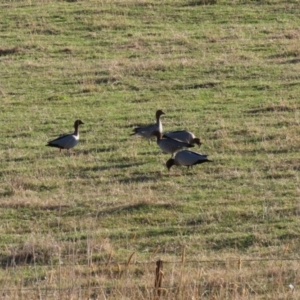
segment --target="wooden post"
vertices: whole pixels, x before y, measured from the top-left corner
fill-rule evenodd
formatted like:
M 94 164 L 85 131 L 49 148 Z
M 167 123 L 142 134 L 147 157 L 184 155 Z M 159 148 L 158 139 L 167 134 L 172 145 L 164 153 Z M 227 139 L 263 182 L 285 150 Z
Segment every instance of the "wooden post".
M 162 260 L 158 260 L 156 263 L 156 268 L 155 285 L 155 299 L 159 299 L 161 295 L 162 280 L 163 274 L 163 262 Z

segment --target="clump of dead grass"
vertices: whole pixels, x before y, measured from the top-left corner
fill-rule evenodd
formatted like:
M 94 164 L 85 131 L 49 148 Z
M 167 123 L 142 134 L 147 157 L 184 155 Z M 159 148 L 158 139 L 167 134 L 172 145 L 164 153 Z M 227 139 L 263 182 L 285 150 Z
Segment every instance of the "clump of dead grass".
M 32 237 L 26 242 L 17 246 L 8 246 L 6 250 L 7 254 L 3 254 L 0 259 L 2 267 L 17 267 L 17 266 L 34 264 L 43 265 L 49 264 L 59 253 L 59 248 L 57 244 L 52 237 L 46 236 L 39 236 L 39 237 L 32 235 Z

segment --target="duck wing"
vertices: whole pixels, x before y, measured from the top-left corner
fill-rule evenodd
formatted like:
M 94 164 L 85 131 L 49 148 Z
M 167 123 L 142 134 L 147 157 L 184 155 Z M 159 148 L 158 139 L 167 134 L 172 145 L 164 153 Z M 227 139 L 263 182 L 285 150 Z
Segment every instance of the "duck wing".
M 158 130 L 159 128 L 157 124 L 151 124 L 149 125 L 137 127 L 133 129 L 134 132 L 130 135 L 136 135 L 134 134 L 140 135 L 145 137 L 152 136 L 154 132 Z
M 182 150 L 184 151 L 177 152 L 175 158 L 177 164 L 185 166 L 190 166 L 206 162 L 211 161 L 207 159 L 208 155 L 203 154 L 187 150 Z
M 78 137 L 73 134 L 69 134 L 58 137 L 58 138 L 48 142 L 49 143 L 45 146 L 55 147 L 63 149 L 69 149 L 74 147 L 78 142 Z

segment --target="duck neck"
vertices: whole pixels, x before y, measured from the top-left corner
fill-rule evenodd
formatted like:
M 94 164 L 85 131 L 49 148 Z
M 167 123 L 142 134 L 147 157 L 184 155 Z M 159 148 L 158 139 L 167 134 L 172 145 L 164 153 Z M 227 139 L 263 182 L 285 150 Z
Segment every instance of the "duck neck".
M 79 126 L 77 124 L 73 127 L 75 128 L 74 135 L 79 136 Z
M 158 125 L 160 122 L 160 115 L 156 115 L 156 121 Z

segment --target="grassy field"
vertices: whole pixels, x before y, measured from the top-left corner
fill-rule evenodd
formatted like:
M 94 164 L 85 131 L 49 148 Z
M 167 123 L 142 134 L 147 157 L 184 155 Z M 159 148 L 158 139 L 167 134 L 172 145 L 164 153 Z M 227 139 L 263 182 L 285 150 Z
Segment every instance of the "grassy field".
M 168 1 L 125 0 L 115 1 L 97 0 L 25 1 L 0 2 L 0 117 L 1 123 L 0 172 L 0 256 L 2 267 L 0 271 L 0 299 L 154 299 L 155 261 L 164 260 L 163 299 L 299 299 L 300 197 L 299 171 L 300 119 L 300 40 L 299 1 L 268 0 L 246 1 L 212 0 Z M 168 172 L 164 164 L 170 155 L 162 154 L 156 143 L 129 136 L 136 125 L 154 122 L 156 109 L 165 111 L 162 121 L 165 130 L 189 129 L 201 138 L 203 145 L 195 150 L 209 155 L 213 163 L 200 165 L 190 169 L 174 167 Z M 46 147 L 47 141 L 72 130 L 74 121 L 79 118 L 85 123 L 80 129 L 80 144 L 69 153 Z

